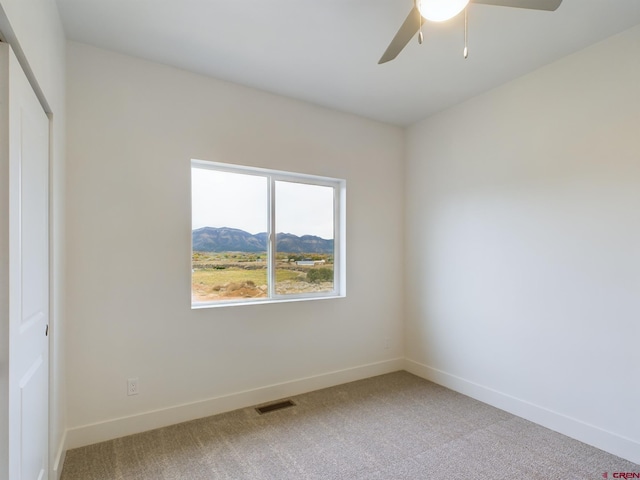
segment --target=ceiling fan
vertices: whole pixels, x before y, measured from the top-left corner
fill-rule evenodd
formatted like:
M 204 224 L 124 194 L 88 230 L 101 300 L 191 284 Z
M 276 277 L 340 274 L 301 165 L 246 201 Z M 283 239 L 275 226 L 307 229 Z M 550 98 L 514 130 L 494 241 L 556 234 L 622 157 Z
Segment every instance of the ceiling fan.
M 382 64 L 394 59 L 404 48 L 415 34 L 418 33 L 418 41 L 422 44 L 422 26 L 425 19 L 436 22 L 444 21 L 454 17 L 464 10 L 466 15 L 466 8 L 469 3 L 481 4 L 539 10 L 555 11 L 563 0 L 414 0 L 414 6 L 377 64 Z M 465 18 L 465 59 L 466 55 L 466 17 Z

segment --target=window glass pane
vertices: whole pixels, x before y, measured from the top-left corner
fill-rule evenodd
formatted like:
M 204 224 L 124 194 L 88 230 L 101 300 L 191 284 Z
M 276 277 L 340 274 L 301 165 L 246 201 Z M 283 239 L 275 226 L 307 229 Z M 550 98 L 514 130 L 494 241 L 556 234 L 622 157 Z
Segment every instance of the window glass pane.
M 214 302 L 266 297 L 268 293 L 267 282 L 267 178 L 259 176 L 225 172 L 192 166 L 192 302 Z
M 275 181 L 275 188 L 276 268 L 275 292 L 280 295 L 325 292 L 334 291 L 334 187 L 282 181 Z

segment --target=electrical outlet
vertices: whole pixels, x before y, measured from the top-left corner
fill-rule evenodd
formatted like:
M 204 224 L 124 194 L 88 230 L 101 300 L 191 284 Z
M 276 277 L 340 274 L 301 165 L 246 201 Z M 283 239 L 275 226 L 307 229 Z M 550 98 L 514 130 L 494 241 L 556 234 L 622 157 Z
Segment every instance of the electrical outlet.
M 138 379 L 137 377 L 135 378 L 129 378 L 127 381 L 127 396 L 136 395 L 139 393 L 138 386 Z

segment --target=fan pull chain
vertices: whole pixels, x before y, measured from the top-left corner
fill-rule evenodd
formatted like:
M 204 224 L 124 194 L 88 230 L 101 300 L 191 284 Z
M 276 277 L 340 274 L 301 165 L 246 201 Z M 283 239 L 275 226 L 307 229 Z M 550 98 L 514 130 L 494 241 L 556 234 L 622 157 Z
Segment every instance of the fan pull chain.
M 465 8 L 464 13 L 464 44 L 463 55 L 466 60 L 468 57 L 468 8 Z
M 418 42 L 421 46 L 424 40 L 422 29 L 423 23 L 423 18 L 421 14 L 419 13 L 419 23 Z M 421 0 L 415 0 L 414 5 L 415 3 L 415 6 L 418 11 L 419 12 L 419 1 Z

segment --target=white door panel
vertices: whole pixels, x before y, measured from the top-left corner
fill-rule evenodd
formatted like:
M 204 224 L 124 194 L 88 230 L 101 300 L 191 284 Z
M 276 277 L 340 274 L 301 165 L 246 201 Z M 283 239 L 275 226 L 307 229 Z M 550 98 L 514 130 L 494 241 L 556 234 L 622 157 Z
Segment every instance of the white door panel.
M 8 477 L 12 480 L 45 480 L 48 476 L 48 378 L 49 266 L 49 191 L 49 121 L 28 82 L 16 58 L 6 44 L 0 44 L 0 70 L 8 76 L 8 87 L 2 90 L 1 109 L 6 121 L 0 123 L 4 129 L 0 137 L 9 142 L 0 148 L 1 171 L 7 175 L 0 177 L 1 188 L 8 191 L 8 203 L 0 204 L 0 218 L 3 229 L 8 229 L 8 249 L 3 243 L 1 255 L 9 260 L 0 266 L 3 287 L 8 284 L 8 294 L 3 294 L 1 298 L 8 298 L 8 309 L 2 308 L 3 317 L 8 311 L 8 396 L 7 400 L 8 416 L 8 453 L 1 455 L 8 460 Z

